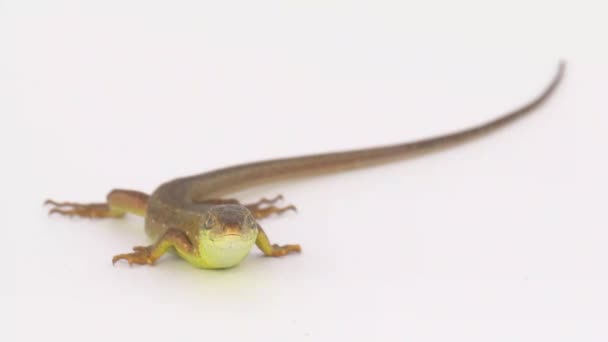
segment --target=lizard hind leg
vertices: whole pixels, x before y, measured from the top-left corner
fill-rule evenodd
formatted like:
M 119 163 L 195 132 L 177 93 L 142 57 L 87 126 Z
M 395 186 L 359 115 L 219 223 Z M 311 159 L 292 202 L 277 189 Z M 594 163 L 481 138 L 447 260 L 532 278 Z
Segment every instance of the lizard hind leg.
M 126 213 L 130 213 L 141 216 L 145 216 L 149 195 L 137 191 L 117 189 L 110 192 L 105 203 L 86 203 L 64 202 L 58 202 L 50 199 L 45 201 L 45 205 L 50 205 L 54 206 L 49 211 L 49 215 L 56 214 L 73 217 L 100 218 L 122 218 Z
M 273 214 L 281 214 L 287 211 L 293 210 L 291 211 L 298 212 L 295 206 L 290 204 L 284 207 L 278 207 L 273 205 L 277 202 L 283 200 L 283 196 L 280 194 L 271 199 L 262 198 L 257 202 L 250 204 L 245 205 L 251 212 L 256 219 L 262 219 L 272 215 Z
M 263 208 L 255 207 L 251 208 L 247 206 L 250 210 L 255 218 L 258 219 L 263 219 L 272 215 L 272 214 L 276 214 L 280 215 L 287 211 L 297 211 L 296 207 L 293 205 L 289 205 L 285 207 L 268 206 Z

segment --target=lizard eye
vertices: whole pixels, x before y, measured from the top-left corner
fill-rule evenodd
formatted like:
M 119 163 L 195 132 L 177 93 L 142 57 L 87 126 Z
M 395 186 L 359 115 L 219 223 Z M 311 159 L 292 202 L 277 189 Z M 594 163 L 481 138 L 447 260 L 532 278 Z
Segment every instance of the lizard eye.
M 206 220 L 204 224 L 204 228 L 209 229 L 213 228 L 216 224 L 216 221 L 214 217 L 213 216 L 209 216 Z
M 246 220 L 247 225 L 252 228 L 256 228 L 257 227 L 257 223 L 253 217 L 249 216 Z

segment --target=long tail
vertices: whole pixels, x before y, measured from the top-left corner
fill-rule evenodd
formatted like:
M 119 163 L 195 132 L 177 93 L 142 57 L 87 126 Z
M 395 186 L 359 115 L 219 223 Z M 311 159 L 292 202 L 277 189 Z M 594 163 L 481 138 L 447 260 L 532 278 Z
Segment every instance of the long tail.
M 381 164 L 459 145 L 490 133 L 507 125 L 528 114 L 542 105 L 554 92 L 563 77 L 565 69 L 565 62 L 560 62 L 558 69 L 552 81 L 540 95 L 525 105 L 517 109 L 488 122 L 466 129 L 447 134 L 410 142 L 392 145 L 348 151 L 271 160 L 239 165 L 187 178 L 199 184 L 203 193 L 209 194 L 234 190 L 261 183 L 265 183 L 288 178 L 323 174 Z

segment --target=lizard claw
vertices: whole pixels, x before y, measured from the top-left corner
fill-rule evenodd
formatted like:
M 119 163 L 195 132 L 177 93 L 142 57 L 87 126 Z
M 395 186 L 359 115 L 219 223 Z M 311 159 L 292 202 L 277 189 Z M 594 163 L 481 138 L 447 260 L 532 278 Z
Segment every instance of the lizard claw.
M 272 254 L 269 256 L 275 257 L 279 257 L 287 255 L 287 254 L 295 252 L 300 253 L 301 249 L 300 245 L 296 244 L 286 245 L 281 245 L 273 244 L 272 247 Z
M 150 265 L 154 264 L 154 260 L 151 255 L 149 248 L 145 247 L 138 246 L 133 248 L 134 252 L 133 253 L 121 254 L 117 255 L 112 258 L 112 263 L 113 265 L 120 260 L 126 260 L 129 265 L 135 264 L 144 265 Z
M 260 219 L 267 217 L 273 214 L 281 215 L 282 214 L 288 211 L 292 211 L 297 212 L 297 208 L 293 205 L 289 205 L 285 207 L 279 207 L 271 206 L 263 208 L 259 209 L 261 208 L 250 209 L 255 218 Z
M 97 218 L 116 217 L 116 218 L 124 216 L 124 213 L 114 211 L 105 203 L 99 203 L 83 204 L 71 202 L 59 202 L 49 199 L 44 202 L 44 205 L 52 205 L 53 207 L 48 211 L 48 215 L 57 214 L 70 217 L 78 216 L 76 217 Z

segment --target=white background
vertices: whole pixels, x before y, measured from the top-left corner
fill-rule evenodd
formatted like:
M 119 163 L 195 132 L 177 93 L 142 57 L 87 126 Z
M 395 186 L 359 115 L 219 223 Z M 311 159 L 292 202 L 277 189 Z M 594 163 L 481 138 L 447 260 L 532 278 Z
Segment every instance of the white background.
M 401 1 L 103 1 L 0 1 L 0 95 L 2 175 L 1 205 L 2 333 L 8 340 L 165 341 L 323 341 L 350 340 L 373 341 L 604 341 L 608 339 L 608 229 L 605 205 L 608 191 L 606 153 L 608 67 L 606 11 L 598 1 L 426 1 L 418 3 Z M 281 193 L 301 211 L 262 222 L 273 242 L 302 244 L 303 254 L 279 259 L 264 258 L 256 249 L 240 267 L 225 271 L 199 270 L 170 255 L 153 267 L 111 266 L 111 256 L 146 242 L 142 218 L 96 221 L 46 216 L 43 199 L 98 201 L 113 187 L 150 191 L 168 179 L 245 161 L 361 147 L 426 137 L 485 121 L 529 101 L 550 81 L 560 57 L 570 62 L 562 87 L 541 111 L 496 134 L 460 148 L 380 168 L 253 189 L 238 196 L 246 201 Z

